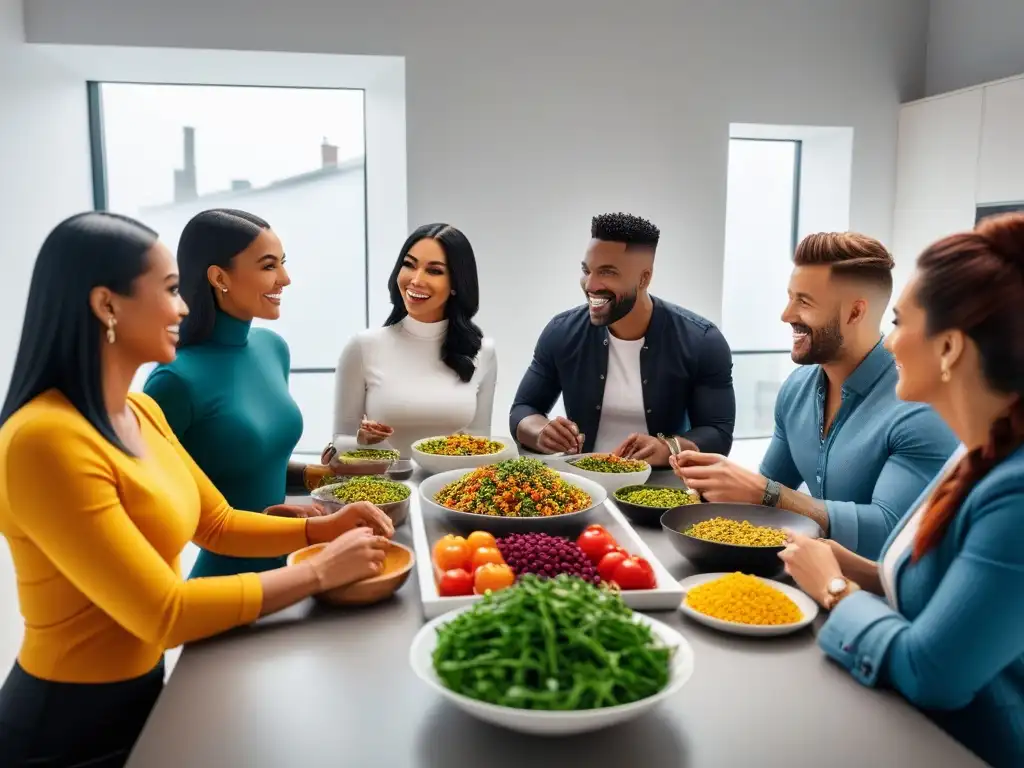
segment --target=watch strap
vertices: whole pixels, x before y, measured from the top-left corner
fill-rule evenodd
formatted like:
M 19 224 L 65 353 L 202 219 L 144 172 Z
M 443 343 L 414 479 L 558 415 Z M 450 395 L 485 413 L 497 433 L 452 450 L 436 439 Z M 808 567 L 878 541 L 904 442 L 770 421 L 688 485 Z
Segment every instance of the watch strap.
M 763 506 L 776 507 L 781 497 L 781 487 L 779 483 L 769 478 L 761 502 Z

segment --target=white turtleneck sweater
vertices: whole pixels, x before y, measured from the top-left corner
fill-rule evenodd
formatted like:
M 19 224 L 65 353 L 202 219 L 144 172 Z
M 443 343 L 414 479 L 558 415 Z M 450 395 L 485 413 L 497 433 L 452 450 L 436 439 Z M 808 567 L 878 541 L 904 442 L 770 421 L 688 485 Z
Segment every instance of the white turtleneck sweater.
M 493 340 L 485 338 L 476 360 L 476 370 L 471 380 L 465 383 L 440 359 L 440 350 L 447 328 L 447 319 L 434 323 L 422 323 L 407 316 L 396 325 L 365 330 L 352 337 L 341 354 L 336 375 L 335 436 L 354 438 L 364 417 L 390 426 L 395 432 L 383 447 L 390 447 L 401 452 L 403 458 L 411 457 L 411 443 L 426 437 L 451 434 L 461 430 L 480 436 L 490 436 L 497 364 Z

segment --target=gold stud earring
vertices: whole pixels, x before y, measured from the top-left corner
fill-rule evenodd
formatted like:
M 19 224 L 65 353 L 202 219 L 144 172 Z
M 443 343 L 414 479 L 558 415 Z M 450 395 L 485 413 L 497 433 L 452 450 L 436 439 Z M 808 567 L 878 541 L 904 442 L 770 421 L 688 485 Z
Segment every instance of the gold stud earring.
M 108 318 L 107 325 L 106 337 L 109 344 L 114 344 L 116 340 L 115 325 L 116 327 L 116 319 L 112 315 Z
M 947 364 L 943 362 L 941 372 L 941 381 L 944 383 L 948 383 L 951 379 L 951 374 Z

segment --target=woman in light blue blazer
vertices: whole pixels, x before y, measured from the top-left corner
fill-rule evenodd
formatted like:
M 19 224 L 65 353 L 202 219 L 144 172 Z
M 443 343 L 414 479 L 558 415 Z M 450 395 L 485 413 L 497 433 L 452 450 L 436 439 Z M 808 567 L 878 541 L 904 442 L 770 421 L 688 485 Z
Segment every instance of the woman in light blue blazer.
M 896 305 L 896 328 L 886 341 L 900 370 L 897 392 L 902 399 L 931 404 L 961 440 L 961 447 L 888 538 L 878 562 L 863 559 L 835 544 L 793 535 L 781 556 L 796 583 L 831 612 L 817 639 L 823 650 L 866 686 L 892 686 L 987 762 L 995 766 L 1024 766 L 1024 399 L 1024 217 L 1018 214 L 983 220 L 974 231 L 951 236 L 932 245 L 919 257 L 916 273 Z

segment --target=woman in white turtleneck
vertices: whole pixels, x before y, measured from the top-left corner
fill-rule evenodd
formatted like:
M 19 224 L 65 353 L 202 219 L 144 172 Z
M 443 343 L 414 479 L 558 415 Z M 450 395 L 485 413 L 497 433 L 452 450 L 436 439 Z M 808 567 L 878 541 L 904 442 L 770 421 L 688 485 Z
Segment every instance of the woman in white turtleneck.
M 334 428 L 336 436 L 355 438 L 359 444 L 389 446 L 409 458 L 412 443 L 429 436 L 450 434 L 461 431 L 480 436 L 490 435 L 497 364 L 494 346 L 472 321 L 479 307 L 479 289 L 475 257 L 468 239 L 456 228 L 441 223 L 421 226 L 407 238 L 388 283 L 393 309 L 384 327 L 362 331 L 351 339 L 343 350 L 337 370 Z

